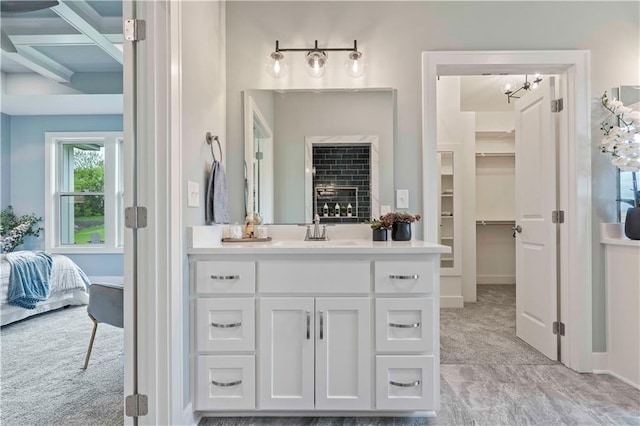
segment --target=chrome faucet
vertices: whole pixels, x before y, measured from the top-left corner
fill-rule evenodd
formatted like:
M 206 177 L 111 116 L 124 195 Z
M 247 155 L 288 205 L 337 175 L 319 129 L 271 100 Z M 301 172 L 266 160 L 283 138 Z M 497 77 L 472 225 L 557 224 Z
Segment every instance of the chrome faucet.
M 322 233 L 320 233 L 320 216 L 316 213 L 313 220 L 313 235 L 311 231 L 311 225 L 307 226 L 307 231 L 305 237 L 305 241 L 327 241 L 328 237 L 326 227 L 327 226 L 323 224 Z

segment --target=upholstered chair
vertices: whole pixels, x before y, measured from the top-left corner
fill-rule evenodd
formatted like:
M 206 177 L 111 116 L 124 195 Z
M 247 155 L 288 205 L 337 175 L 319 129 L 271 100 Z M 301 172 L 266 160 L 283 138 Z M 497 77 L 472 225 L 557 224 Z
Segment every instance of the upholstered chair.
M 89 303 L 87 309 L 88 315 L 94 323 L 93 329 L 83 369 L 87 369 L 97 329 L 99 323 L 105 323 L 116 327 L 123 328 L 123 285 L 119 284 L 94 283 L 89 286 Z

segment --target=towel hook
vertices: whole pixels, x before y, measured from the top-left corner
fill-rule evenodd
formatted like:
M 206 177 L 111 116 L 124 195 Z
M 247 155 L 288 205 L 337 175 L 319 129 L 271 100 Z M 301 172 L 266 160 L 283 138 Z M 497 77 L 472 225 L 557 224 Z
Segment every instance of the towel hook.
M 212 132 L 207 132 L 206 135 L 206 141 L 207 143 L 210 147 L 212 156 L 214 161 L 217 161 L 216 157 L 213 150 L 213 146 L 212 142 L 215 140 L 218 146 L 220 154 L 220 162 L 222 162 L 222 151 L 220 142 L 218 136 L 215 136 L 210 133 Z

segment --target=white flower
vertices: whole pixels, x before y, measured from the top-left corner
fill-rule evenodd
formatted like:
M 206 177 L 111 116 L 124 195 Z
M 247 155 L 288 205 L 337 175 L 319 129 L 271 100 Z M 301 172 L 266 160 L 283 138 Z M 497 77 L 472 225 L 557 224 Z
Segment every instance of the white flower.
M 640 111 L 632 111 L 626 115 L 626 120 L 631 121 L 631 123 L 637 126 L 640 125 Z
M 629 113 L 632 112 L 632 109 L 621 104 L 622 105 L 615 107 L 617 108 L 611 108 L 613 109 L 615 114 L 618 115 L 624 115 Z

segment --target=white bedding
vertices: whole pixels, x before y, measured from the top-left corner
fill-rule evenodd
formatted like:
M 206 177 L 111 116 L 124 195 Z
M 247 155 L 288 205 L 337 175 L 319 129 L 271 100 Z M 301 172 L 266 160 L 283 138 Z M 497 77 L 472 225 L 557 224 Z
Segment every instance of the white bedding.
M 69 305 L 79 305 L 88 304 L 88 291 L 82 278 L 82 273 L 79 267 L 70 259 L 63 255 L 52 254 L 53 263 L 52 268 L 52 274 L 50 282 L 51 288 L 50 297 L 45 301 L 38 304 L 35 310 L 31 310 L 8 305 L 8 291 L 10 271 L 10 265 L 3 256 L 0 262 L 0 325 L 4 325 L 17 320 L 53 309 Z

